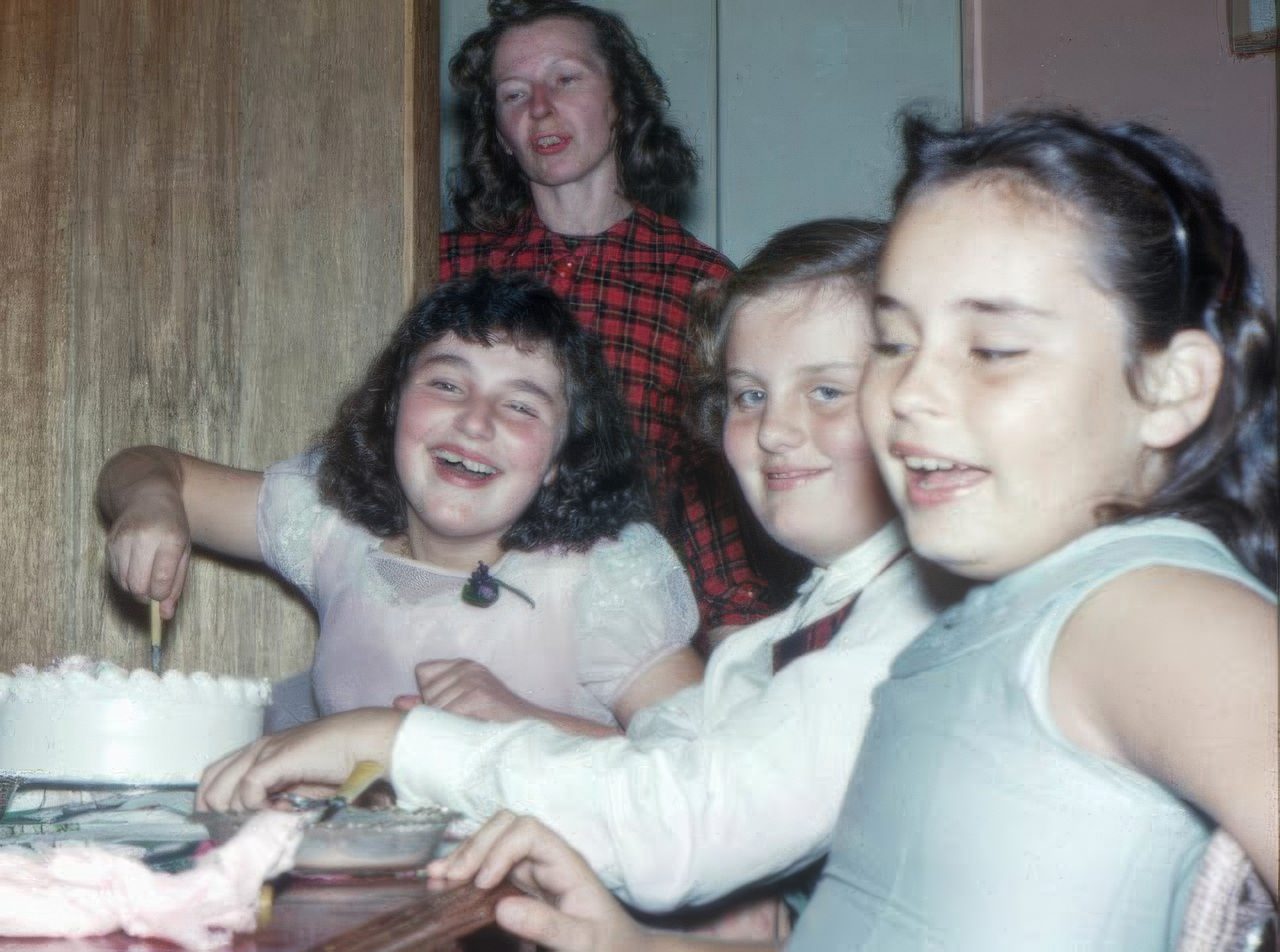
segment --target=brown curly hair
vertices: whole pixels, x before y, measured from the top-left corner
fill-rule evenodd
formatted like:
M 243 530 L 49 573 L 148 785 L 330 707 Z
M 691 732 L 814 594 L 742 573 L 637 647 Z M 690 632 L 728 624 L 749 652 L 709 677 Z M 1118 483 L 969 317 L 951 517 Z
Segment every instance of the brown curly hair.
M 554 546 L 580 551 L 616 534 L 630 522 L 651 520 L 650 500 L 635 441 L 596 336 L 580 326 L 556 293 L 527 274 L 495 275 L 485 271 L 442 285 L 415 304 L 370 366 L 363 381 L 345 398 L 328 430 L 317 442 L 321 457 L 318 473 L 321 500 L 376 535 L 384 537 L 406 531 L 406 502 L 395 467 L 394 438 L 401 393 L 419 352 L 450 333 L 465 341 L 486 346 L 509 342 L 526 351 L 545 344 L 564 374 L 569 410 L 567 435 L 557 458 L 557 478 L 540 488 L 531 503 L 500 540 L 504 549 L 533 550 Z
M 667 214 L 676 214 L 696 179 L 698 156 L 679 128 L 665 119 L 669 101 L 663 82 L 620 16 L 573 0 L 489 0 L 489 23 L 466 38 L 449 64 L 451 82 L 460 95 L 464 112 L 462 160 L 450 174 L 450 199 L 462 228 L 481 231 L 509 231 L 532 202 L 529 185 L 515 159 L 502 148 L 498 138 L 492 65 L 497 44 L 508 29 L 553 17 L 572 19 L 591 27 L 598 52 L 606 63 L 618 116 L 614 131 L 619 180 L 625 198 Z

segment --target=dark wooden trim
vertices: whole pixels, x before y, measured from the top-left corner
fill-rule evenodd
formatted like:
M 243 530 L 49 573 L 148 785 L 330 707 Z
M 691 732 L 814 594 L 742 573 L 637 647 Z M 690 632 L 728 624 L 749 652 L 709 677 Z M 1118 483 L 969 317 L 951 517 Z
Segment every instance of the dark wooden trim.
M 459 941 L 494 923 L 494 908 L 500 899 L 521 893 L 508 883 L 486 892 L 465 884 L 414 901 L 402 907 L 372 918 L 361 925 L 312 948 L 309 952 L 441 952 L 460 948 Z M 508 948 L 517 948 L 516 940 L 512 939 Z
M 440 52 L 439 0 L 406 0 L 406 122 L 407 160 L 405 175 L 408 204 L 405 211 L 406 228 L 412 237 L 406 252 L 406 291 L 409 304 L 434 287 L 438 277 L 438 248 L 440 213 L 440 91 L 439 76 Z

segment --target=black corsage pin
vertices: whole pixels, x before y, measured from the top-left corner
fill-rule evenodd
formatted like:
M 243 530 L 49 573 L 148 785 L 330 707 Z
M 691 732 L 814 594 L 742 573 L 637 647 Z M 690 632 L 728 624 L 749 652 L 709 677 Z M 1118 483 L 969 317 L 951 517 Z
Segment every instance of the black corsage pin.
M 500 589 L 505 588 L 524 600 L 531 608 L 536 607 L 533 599 L 521 590 L 498 579 L 490 574 L 488 565 L 481 560 L 462 588 L 461 597 L 465 603 L 478 607 L 488 607 L 498 600 Z

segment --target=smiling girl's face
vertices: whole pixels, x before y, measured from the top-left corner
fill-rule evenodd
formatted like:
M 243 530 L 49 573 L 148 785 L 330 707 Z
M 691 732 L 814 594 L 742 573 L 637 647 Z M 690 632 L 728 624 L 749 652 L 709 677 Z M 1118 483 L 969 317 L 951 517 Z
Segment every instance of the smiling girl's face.
M 1078 217 L 1038 193 L 998 180 L 941 185 L 912 200 L 895 222 L 881 266 L 874 316 L 876 347 L 862 391 L 863 418 L 884 477 L 917 552 L 966 577 L 990 580 L 1033 562 L 1094 527 L 1099 504 L 1145 498 L 1159 481 L 1158 462 L 1148 453 L 1141 434 L 1147 410 L 1125 382 L 1127 320 L 1119 304 L 1093 280 L 1084 229 Z
M 830 281 L 785 289 L 740 303 L 733 312 L 725 349 L 727 403 L 723 431 L 724 450 L 753 513 L 777 542 L 821 566 L 859 545 L 892 518 L 892 509 L 880 480 L 858 416 L 856 396 L 869 351 L 868 299 L 844 281 Z
M 563 374 L 545 344 L 528 351 L 500 341 L 488 347 L 450 334 L 420 350 L 401 391 L 395 430 L 395 467 L 407 504 L 409 543 L 415 558 L 448 568 L 471 571 L 479 560 L 493 562 L 503 553 L 499 540 L 526 510 L 540 488 L 555 477 L 555 461 L 566 436 L 568 408 Z

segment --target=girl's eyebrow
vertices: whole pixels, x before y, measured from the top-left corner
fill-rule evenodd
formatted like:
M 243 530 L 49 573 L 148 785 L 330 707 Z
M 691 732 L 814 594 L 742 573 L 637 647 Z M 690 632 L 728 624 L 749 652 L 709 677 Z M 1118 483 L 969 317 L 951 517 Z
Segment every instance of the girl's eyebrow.
M 893 310 L 906 310 L 905 306 L 895 298 L 890 295 L 880 292 L 873 294 L 872 303 L 872 311 Z
M 1053 317 L 1053 311 L 1033 306 L 1017 299 L 1000 297 L 988 299 L 978 298 L 965 298 L 958 302 L 960 308 L 978 313 L 1005 316 Z
M 539 383 L 529 378 L 521 377 L 506 381 L 506 386 L 521 392 L 528 393 L 549 403 L 554 404 L 556 400 L 555 396 Z M 420 371 L 436 365 L 444 365 L 468 370 L 472 368 L 472 362 L 458 354 L 443 353 L 432 355 L 421 360 L 416 369 Z
M 1034 306 L 1014 298 L 1005 297 L 985 298 L 966 297 L 956 302 L 956 308 L 981 314 L 1016 317 L 1023 316 L 1049 318 L 1055 316 L 1052 311 Z M 873 310 L 878 311 L 911 311 L 907 305 L 890 295 L 878 292 L 873 298 Z
M 532 380 L 525 378 L 518 378 L 509 382 L 509 385 L 514 389 L 521 392 L 528 393 L 550 404 L 554 404 L 556 400 L 555 396 L 549 392 L 540 384 Z
M 840 360 L 802 366 L 796 369 L 804 374 L 819 374 L 828 372 L 845 370 L 850 371 L 857 371 L 861 366 L 860 361 L 850 360 Z
M 813 364 L 802 365 L 794 369 L 797 373 L 808 375 L 820 374 L 835 371 L 850 371 L 857 372 L 863 364 L 857 360 L 839 360 Z M 754 380 L 758 379 L 757 375 L 748 370 L 737 368 L 727 368 L 725 372 L 726 379 L 747 379 Z
M 443 365 L 465 369 L 470 368 L 471 364 L 467 359 L 459 355 L 450 353 L 438 353 L 427 356 L 420 354 L 414 361 L 413 371 L 417 372 L 438 365 Z

